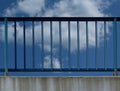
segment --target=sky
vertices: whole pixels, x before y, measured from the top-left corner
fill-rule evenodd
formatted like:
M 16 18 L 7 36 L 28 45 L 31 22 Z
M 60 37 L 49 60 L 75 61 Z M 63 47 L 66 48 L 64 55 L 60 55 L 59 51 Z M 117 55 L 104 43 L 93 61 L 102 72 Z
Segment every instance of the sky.
M 6 0 L 1 0 L 0 3 L 0 16 L 3 17 L 7 16 L 8 17 L 60 17 L 115 17 L 120 16 L 120 14 L 118 10 L 120 6 L 119 5 L 120 1 L 118 0 L 12 0 L 4 1 Z M 88 25 L 89 33 L 89 62 L 89 66 L 90 68 L 95 67 L 95 26 L 94 22 L 89 22 L 89 27 Z M 59 28 L 58 23 L 54 22 L 53 25 L 53 55 L 53 67 L 56 68 L 60 68 L 59 51 L 59 39 L 58 34 L 59 36 L 58 26 Z M 108 68 L 112 66 L 113 68 L 113 49 L 112 51 L 113 45 L 111 45 L 113 42 L 113 24 L 108 22 L 107 27 L 107 44 L 106 63 Z M 41 26 L 40 24 L 36 22 L 35 25 L 35 64 L 36 68 L 42 67 L 41 66 L 41 45 L 42 47 L 40 34 L 42 33 L 38 30 L 40 30 Z M 50 41 L 48 40 L 50 37 L 50 28 L 49 30 L 50 24 L 51 23 L 47 22 L 43 24 L 45 28 L 44 31 L 44 36 L 45 40 L 44 45 L 45 54 L 44 59 L 44 67 L 46 68 L 50 68 Z M 103 22 L 99 22 L 98 25 L 98 42 L 99 40 L 98 47 L 98 67 L 103 67 L 104 51 L 103 53 L 104 47 L 104 40 L 103 42 L 104 36 L 104 26 Z M 23 28 L 21 24 L 22 23 L 17 23 L 17 52 L 18 52 L 17 56 L 18 64 L 17 63 L 18 68 L 23 68 L 23 56 L 22 54 L 23 50 L 23 37 L 22 39 L 23 33 Z M 68 51 L 68 31 L 63 31 L 67 29 L 67 22 L 63 22 L 62 25 L 62 59 L 63 63 L 62 66 L 64 67 L 68 67 L 68 59 L 67 55 Z M 71 26 L 71 60 L 75 60 L 76 61 L 72 61 L 72 66 L 74 69 L 77 65 L 77 53 L 76 55 L 77 49 L 77 44 L 76 42 L 77 38 L 76 23 L 72 21 Z M 85 26 L 85 22 L 80 22 L 80 50 L 81 60 L 83 60 L 81 64 L 81 67 L 85 68 L 86 52 L 86 34 L 85 30 L 86 30 Z M 31 42 L 32 36 L 32 31 L 31 24 L 30 22 L 26 23 L 28 24 L 26 30 L 26 43 L 27 41 L 26 53 L 27 67 L 31 69 L 32 61 L 31 45 L 32 41 Z M 8 27 L 9 29 L 8 33 L 9 33 L 8 37 L 9 43 L 9 53 L 8 51 L 9 57 L 9 66 L 10 68 L 14 68 L 14 51 L 13 53 L 14 47 L 14 28 L 13 23 L 9 23 Z M 0 26 L 0 49 L 3 53 L 4 49 L 4 26 L 2 23 Z M 0 52 L 1 56 L 0 55 L 0 59 L 4 60 L 4 56 L 5 55 Z M 73 75 L 73 73 L 64 73 L 64 75 L 69 75 Z M 76 75 L 85 75 L 87 74 L 80 73 L 76 73 Z M 111 73 L 104 73 L 104 75 L 111 75 Z M 3 67 L 3 60 L 1 63 L 1 67 Z M 49 73 L 46 73 L 42 75 L 49 75 Z M 61 74 L 54 74 L 57 75 L 63 75 L 63 74 L 59 73 Z M 92 75 L 91 73 L 87 73 L 88 75 Z M 96 71 L 95 75 L 98 74 Z M 20 73 L 23 74 L 25 73 Z

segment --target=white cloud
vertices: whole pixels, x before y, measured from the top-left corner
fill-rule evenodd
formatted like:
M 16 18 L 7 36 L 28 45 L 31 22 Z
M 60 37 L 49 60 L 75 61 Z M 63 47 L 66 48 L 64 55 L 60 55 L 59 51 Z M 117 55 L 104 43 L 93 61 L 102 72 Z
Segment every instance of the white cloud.
M 19 10 L 20 10 L 25 13 L 26 13 L 31 16 L 34 16 L 38 14 L 39 12 L 39 14 L 43 13 L 41 12 L 44 7 L 44 0 L 21 0 L 23 1 L 19 1 L 18 6 Z
M 50 56 L 46 56 L 44 59 L 44 68 L 51 68 L 51 60 Z M 53 68 L 60 68 L 60 64 L 58 59 L 54 57 L 53 58 L 52 62 Z
M 25 16 L 27 14 L 29 16 L 36 16 L 38 14 L 42 15 L 40 14 L 42 14 L 42 10 L 44 9 L 45 4 L 45 0 L 17 0 L 17 2 L 13 5 L 12 6 L 7 8 L 6 10 L 5 8 L 5 14 L 4 12 L 3 16 L 19 16 L 19 13 L 21 16 Z
M 12 16 L 14 16 L 16 14 L 17 8 L 13 7 L 15 8 L 8 8 L 5 10 L 5 14 L 2 15 L 4 16 L 9 16 L 7 17 Z
M 60 0 L 60 2 L 58 2 L 54 5 L 52 9 L 50 9 L 46 10 L 45 16 L 64 16 L 68 17 L 75 16 L 79 16 L 80 18 L 80 16 L 84 17 L 82 16 L 86 17 L 89 16 L 87 17 L 92 17 L 105 16 L 103 12 L 102 14 L 103 8 L 104 10 L 103 5 L 101 9 L 101 5 L 100 7 L 101 3 L 106 3 L 102 1 L 104 0 L 99 1 L 101 0 L 81 0 L 83 1 L 77 0 Z
M 8 7 L 5 11 L 4 15 L 9 16 L 17 16 L 15 15 L 19 14 L 24 16 L 24 14 L 28 14 L 28 16 L 54 16 L 58 17 L 59 15 L 59 17 L 64 16 L 68 17 L 71 16 L 77 16 L 81 17 L 79 16 L 86 17 L 84 16 L 88 17 L 87 16 L 91 17 L 106 16 L 103 12 L 105 8 L 109 6 L 110 3 L 109 0 L 103 1 L 105 0 L 81 0 L 83 1 L 79 0 L 61 0 L 57 2 L 53 5 L 52 4 L 52 8 L 49 8 L 49 9 L 45 7 L 45 2 L 47 1 L 43 0 L 18 0 L 17 2 L 10 7 Z M 23 14 L 20 14 L 21 13 Z

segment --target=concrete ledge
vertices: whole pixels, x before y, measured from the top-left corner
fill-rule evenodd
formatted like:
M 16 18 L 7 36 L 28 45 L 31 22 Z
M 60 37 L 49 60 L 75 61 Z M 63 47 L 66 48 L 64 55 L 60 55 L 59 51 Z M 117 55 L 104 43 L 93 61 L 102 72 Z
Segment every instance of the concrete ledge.
M 0 91 L 120 91 L 120 77 L 0 77 Z

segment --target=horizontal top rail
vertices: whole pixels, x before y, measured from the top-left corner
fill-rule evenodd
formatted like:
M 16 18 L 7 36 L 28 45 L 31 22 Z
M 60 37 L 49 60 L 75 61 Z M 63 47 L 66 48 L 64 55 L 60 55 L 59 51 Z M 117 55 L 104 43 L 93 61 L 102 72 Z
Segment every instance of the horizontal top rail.
M 6 17 L 0 17 L 0 21 L 4 21 L 5 19 L 6 18 L 7 18 L 8 21 L 114 21 L 115 18 L 117 20 L 115 21 L 120 21 L 120 17 Z

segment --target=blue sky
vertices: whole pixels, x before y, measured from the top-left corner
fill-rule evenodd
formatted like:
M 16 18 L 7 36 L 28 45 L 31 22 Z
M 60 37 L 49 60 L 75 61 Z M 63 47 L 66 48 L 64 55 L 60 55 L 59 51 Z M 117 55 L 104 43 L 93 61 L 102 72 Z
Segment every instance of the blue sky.
M 78 0 L 8 0 L 10 1 L 1 0 L 0 15 L 2 17 L 6 16 L 15 17 L 19 16 L 22 17 L 50 17 L 102 17 L 111 16 L 115 17 L 116 16 L 120 16 L 120 14 L 118 10 L 120 7 L 119 5 L 120 1 L 118 0 L 82 0 L 84 1 Z M 89 61 L 89 67 L 93 67 L 93 65 L 95 65 L 94 61 L 90 61 L 95 59 L 95 31 L 91 31 L 96 29 L 94 29 L 94 23 L 91 23 L 93 22 L 89 23 Z M 112 25 L 107 25 L 108 30 L 107 31 L 107 39 L 108 37 L 107 44 L 107 56 L 106 58 L 107 62 L 107 66 L 109 67 L 113 66 L 113 62 L 112 64 L 113 58 L 113 49 L 112 51 L 113 46 L 111 44 L 113 43 L 112 39 L 113 30 Z M 41 60 L 40 62 L 41 56 L 41 45 L 40 36 L 41 32 L 37 31 L 41 26 L 40 25 L 36 23 L 35 30 L 35 45 L 36 43 L 35 50 L 35 58 L 36 68 L 41 67 Z M 57 35 L 58 35 L 58 23 L 53 23 L 54 29 L 53 27 L 54 35 L 52 36 L 55 36 L 53 40 L 54 44 L 53 52 L 53 58 L 54 62 L 53 66 L 56 68 L 60 67 L 59 57 L 58 56 L 59 52 L 58 48 L 59 42 Z M 98 26 L 98 32 L 99 30 L 98 37 L 99 42 L 98 55 L 98 61 L 99 67 L 103 66 L 103 61 L 104 56 L 103 52 L 104 48 L 104 43 L 102 40 L 104 36 L 103 31 L 101 33 L 100 29 L 104 30 L 103 29 L 103 23 L 99 22 Z M 22 53 L 23 48 L 22 44 L 23 40 L 22 38 L 23 34 L 24 33 L 19 31 L 23 29 L 22 28 L 21 26 L 18 22 L 18 27 L 17 32 L 18 30 L 17 43 L 18 43 L 17 48 L 18 52 L 17 56 L 18 62 L 18 67 L 23 68 L 23 57 Z M 50 43 L 48 40 L 50 37 L 50 32 L 46 32 L 47 31 L 49 31 L 49 24 L 50 23 L 45 23 L 44 27 L 45 26 L 48 26 L 48 27 L 45 27 L 46 34 L 44 34 L 45 38 L 45 48 L 44 67 L 46 68 L 50 66 L 50 54 L 49 56 L 50 50 Z M 14 51 L 12 54 L 11 52 L 14 48 L 14 43 L 13 39 L 14 37 L 14 33 L 12 24 L 9 24 L 9 63 L 11 68 L 14 68 Z M 63 54 L 62 58 L 64 62 L 63 67 L 67 67 L 68 59 L 66 54 L 68 50 L 66 44 L 68 40 L 67 39 L 67 31 L 63 31 L 65 29 L 67 29 L 67 23 L 63 23 L 62 31 L 62 32 L 63 38 L 62 37 L 63 43 L 62 47 L 63 49 L 62 54 Z M 31 28 L 32 27 L 28 26 L 27 30 L 27 39 L 26 37 L 27 44 L 26 51 L 27 59 L 26 59 L 28 64 L 27 67 L 29 68 L 33 67 L 30 65 L 32 64 L 31 57 L 32 57 L 31 50 Z M 76 60 L 76 50 L 77 50 L 76 46 L 77 46 L 75 41 L 76 39 L 76 28 L 76 24 L 72 22 L 71 33 L 71 37 L 72 35 L 71 42 L 71 56 L 72 54 L 71 60 Z M 86 24 L 82 23 L 79 25 L 82 25 L 81 30 L 80 37 L 81 35 L 80 41 L 82 41 L 80 45 L 81 55 L 81 60 L 86 60 L 85 47 L 86 42 L 85 41 L 85 25 Z M 3 27 L 5 27 L 1 25 L 0 28 L 1 32 L 0 33 L 0 50 L 4 51 L 4 42 L 3 44 L 4 39 L 3 32 Z M 77 65 L 77 61 L 73 61 L 73 68 Z M 85 61 L 82 61 L 81 66 L 81 67 L 85 67 Z M 0 52 L 1 55 L 0 58 L 1 59 L 3 60 L 4 55 Z M 64 73 L 65 76 L 66 75 L 73 75 L 73 73 Z M 87 74 L 81 73 L 75 73 L 76 75 L 80 74 L 81 75 L 87 75 Z M 111 73 L 103 73 L 106 75 L 111 75 Z M 53 75 L 63 75 L 63 74 L 54 74 L 53 72 Z M 43 74 L 40 75 L 50 75 L 47 73 Z M 1 65 L 2 67 L 3 62 L 2 60 Z M 34 74 L 38 75 L 38 72 Z M 95 75 L 99 73 L 94 73 Z M 25 73 L 21 73 L 19 74 L 23 74 Z M 89 75 L 91 75 L 91 73 L 88 74 Z M 16 75 L 13 73 L 12 73 L 12 74 Z M 28 74 L 31 75 L 31 74 L 32 73 Z M 119 35 L 119 30 L 118 33 Z
M 116 10 L 119 9 L 120 5 L 119 7 L 119 3 L 120 1 L 118 0 L 110 0 L 112 1 L 108 0 L 104 1 L 107 2 L 107 4 L 105 3 L 103 3 L 103 0 L 95 0 L 97 1 L 92 0 L 93 3 L 99 1 L 101 3 L 102 1 L 102 3 L 101 7 L 103 7 L 103 6 L 107 8 L 103 9 L 104 10 L 104 14 L 105 13 L 112 16 L 119 16 L 119 12 Z M 27 0 L 8 0 L 10 1 L 1 0 L 0 4 L 1 2 L 0 12 L 1 10 L 1 16 L 5 16 L 3 14 L 5 13 L 2 13 L 6 11 L 6 9 L 7 9 L 11 8 L 10 9 L 17 7 L 19 7 L 18 4 L 22 1 L 23 3 Z M 42 5 L 43 3 L 45 8 L 49 8 L 49 9 L 54 7 L 55 3 L 57 3 L 63 0 L 42 0 L 39 2 L 43 1 L 45 2 L 40 4 Z M 63 1 L 66 2 L 70 0 L 68 0 Z M 35 2 L 38 0 L 34 1 Z M 87 7 L 87 2 L 86 5 Z M 22 12 L 21 13 L 24 15 Z M 15 16 L 14 13 L 13 15 Z M 88 0 L 84 0 L 86 1 Z M 31 3 L 31 0 L 30 1 Z

